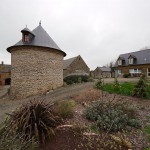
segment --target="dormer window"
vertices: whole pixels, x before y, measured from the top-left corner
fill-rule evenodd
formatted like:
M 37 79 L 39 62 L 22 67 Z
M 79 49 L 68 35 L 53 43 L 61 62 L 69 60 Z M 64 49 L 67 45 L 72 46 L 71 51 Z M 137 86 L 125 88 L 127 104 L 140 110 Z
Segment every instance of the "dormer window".
M 25 42 L 29 42 L 29 36 L 27 35 L 25 35 L 25 39 L 24 40 Z
M 120 66 L 125 64 L 125 59 L 123 57 L 119 57 L 117 61 L 119 67 Z
M 131 54 L 128 58 L 128 62 L 130 66 L 131 65 L 135 63 L 136 61 L 136 57 L 132 55 Z
M 128 61 L 129 59 L 129 64 L 133 64 L 133 58 L 129 58 Z
M 32 37 L 33 39 L 35 35 L 27 28 L 26 28 L 22 30 L 21 29 L 22 35 L 22 42 L 24 42 L 29 43 L 32 39 Z
M 122 65 L 122 60 L 120 58 L 118 61 L 118 65 Z
M 22 41 L 25 42 L 29 42 L 29 35 L 27 34 L 23 34 L 23 36 Z

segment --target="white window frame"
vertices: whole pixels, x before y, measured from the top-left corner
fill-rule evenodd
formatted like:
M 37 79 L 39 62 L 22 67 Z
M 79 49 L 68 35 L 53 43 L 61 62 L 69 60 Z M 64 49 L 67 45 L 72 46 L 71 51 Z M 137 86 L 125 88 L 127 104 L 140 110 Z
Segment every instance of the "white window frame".
M 121 75 L 122 74 L 121 70 L 117 70 L 118 75 Z
M 129 73 L 133 74 L 137 74 L 142 73 L 142 70 L 137 69 L 139 68 L 135 68 L 133 69 L 129 69 Z
M 150 69 L 149 67 L 148 69 L 147 67 L 147 77 L 150 77 L 149 73 L 150 75 L 150 72 L 148 70 L 149 69 Z
M 118 65 L 122 65 L 122 60 L 120 58 L 118 61 Z
M 133 58 L 129 58 L 128 60 L 129 64 L 133 64 Z

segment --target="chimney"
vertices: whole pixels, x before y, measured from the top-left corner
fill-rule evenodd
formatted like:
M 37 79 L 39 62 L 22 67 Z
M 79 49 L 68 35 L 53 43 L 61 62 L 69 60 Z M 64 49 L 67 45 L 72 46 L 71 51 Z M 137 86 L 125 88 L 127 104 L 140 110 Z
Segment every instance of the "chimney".
M 1 64 L 4 65 L 4 62 L 2 60 Z

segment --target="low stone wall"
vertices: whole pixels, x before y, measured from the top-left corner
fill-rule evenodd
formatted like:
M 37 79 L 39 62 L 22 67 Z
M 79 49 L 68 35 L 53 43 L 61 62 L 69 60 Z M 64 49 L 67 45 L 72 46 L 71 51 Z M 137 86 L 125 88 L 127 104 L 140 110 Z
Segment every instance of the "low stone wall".
M 49 90 L 54 89 L 63 85 L 63 60 L 64 54 L 60 51 L 55 50 L 53 49 L 41 47 L 27 46 L 19 46 L 17 47 L 13 47 L 11 50 L 12 72 L 11 70 L 11 85 L 10 94 L 11 98 L 16 99 L 14 98 L 19 99 L 28 97 L 34 95 L 46 93 Z

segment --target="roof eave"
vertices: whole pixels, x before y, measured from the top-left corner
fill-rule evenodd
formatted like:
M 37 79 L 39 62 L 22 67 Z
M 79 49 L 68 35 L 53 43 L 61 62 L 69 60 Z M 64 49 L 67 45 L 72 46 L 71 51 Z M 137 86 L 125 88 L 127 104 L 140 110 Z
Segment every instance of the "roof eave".
M 56 50 L 63 53 L 64 57 L 67 55 L 64 51 L 53 48 L 49 47 L 40 46 L 36 45 L 38 46 L 34 45 L 13 45 L 15 46 L 11 46 L 7 48 L 7 50 L 10 54 L 11 52 L 11 48 L 19 47 L 23 47 L 21 46 L 26 47 L 31 47 L 29 46 L 38 47 L 50 48 L 54 50 Z

